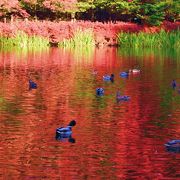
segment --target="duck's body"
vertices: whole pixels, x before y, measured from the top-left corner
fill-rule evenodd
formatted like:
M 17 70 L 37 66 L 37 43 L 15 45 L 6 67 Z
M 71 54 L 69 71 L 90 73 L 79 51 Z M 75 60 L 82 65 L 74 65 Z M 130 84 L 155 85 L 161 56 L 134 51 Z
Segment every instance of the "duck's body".
M 31 80 L 29 80 L 29 89 L 36 89 L 37 88 L 37 84 Z
M 140 70 L 138 69 L 131 69 L 130 68 L 129 73 L 137 74 L 140 73 Z
M 178 152 L 179 154 L 180 150 L 180 140 L 172 140 L 168 142 L 165 144 L 167 150 L 173 152 Z
M 70 141 L 74 138 L 71 137 L 72 133 L 72 127 L 76 125 L 76 121 L 74 120 L 72 120 L 69 124 L 69 125 L 65 127 L 61 127 L 56 129 L 56 139 L 61 140 L 68 138 L 69 142 Z
M 104 95 L 104 89 L 102 88 L 97 88 L 96 91 L 96 95 L 100 96 Z
M 114 74 L 110 74 L 112 75 L 107 75 L 103 76 L 103 80 L 105 81 L 109 81 L 113 82 L 114 80 Z
M 172 82 L 172 88 L 175 89 L 177 85 L 176 81 L 174 79 Z
M 127 78 L 129 76 L 129 72 L 122 72 L 121 71 L 120 76 L 123 77 Z
M 72 127 L 70 126 L 66 126 L 68 127 L 61 127 L 56 129 L 56 135 L 57 133 L 59 137 L 60 136 L 64 138 L 68 138 L 72 133 Z
M 116 94 L 116 100 L 119 101 L 127 101 L 131 98 L 128 96 L 124 95 L 120 95 L 120 91 L 118 90 Z
M 126 101 L 130 100 L 130 97 L 125 95 L 121 96 L 117 96 L 116 99 L 119 101 Z
M 105 81 L 109 81 L 110 80 L 110 76 L 109 75 L 105 75 L 104 77 L 103 75 L 103 80 Z

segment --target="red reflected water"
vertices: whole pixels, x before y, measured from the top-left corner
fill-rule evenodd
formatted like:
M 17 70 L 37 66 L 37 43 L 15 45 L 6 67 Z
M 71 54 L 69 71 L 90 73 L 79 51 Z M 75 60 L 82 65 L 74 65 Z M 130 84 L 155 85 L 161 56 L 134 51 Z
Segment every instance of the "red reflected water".
M 180 138 L 179 124 L 180 114 L 180 97 L 177 90 L 173 90 L 170 86 L 172 79 L 176 79 L 178 84 L 180 84 L 179 78 L 180 67 L 176 57 L 169 54 L 162 54 L 162 52 L 147 51 L 137 52 L 119 50 L 115 48 L 99 49 L 89 49 L 81 51 L 75 50 L 64 50 L 56 48 L 52 48 L 42 52 L 0 52 L 0 154 L 0 179 L 74 179 L 177 179 L 180 177 L 179 162 L 179 153 L 168 152 L 164 146 L 167 141 Z M 55 138 L 55 128 L 67 125 L 71 119 L 76 119 L 77 124 L 73 129 L 72 137 L 75 139 L 75 143 L 57 141 Z M 131 75 L 126 79 L 121 78 L 118 73 L 138 66 L 142 72 L 138 75 Z M 115 98 L 118 87 L 122 93 L 131 97 L 130 101 L 117 103 Z M 102 81 L 102 75 L 115 73 L 115 79 L 114 83 Z M 95 96 L 95 89 L 102 86 L 105 90 L 105 95 L 101 97 Z M 28 85 L 28 81 L 30 78 L 38 84 L 38 89 L 29 90 Z M 92 70 L 98 70 L 97 76 L 92 74 Z

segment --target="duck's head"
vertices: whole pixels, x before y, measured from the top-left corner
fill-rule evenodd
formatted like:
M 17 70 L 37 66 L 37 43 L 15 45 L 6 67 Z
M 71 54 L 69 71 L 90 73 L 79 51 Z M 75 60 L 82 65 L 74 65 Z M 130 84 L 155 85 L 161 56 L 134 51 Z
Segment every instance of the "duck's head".
M 68 126 L 75 126 L 76 125 L 76 121 L 74 120 L 72 120 L 69 124 Z
M 114 79 L 114 74 L 111 74 L 110 78 L 111 76 L 111 79 Z

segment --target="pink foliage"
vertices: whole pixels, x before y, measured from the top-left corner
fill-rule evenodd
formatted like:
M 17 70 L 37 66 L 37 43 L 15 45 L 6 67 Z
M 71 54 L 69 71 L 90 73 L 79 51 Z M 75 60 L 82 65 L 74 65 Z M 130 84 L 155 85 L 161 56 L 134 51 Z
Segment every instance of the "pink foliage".
M 76 6 L 76 4 L 77 0 L 44 0 L 43 3 L 44 7 L 52 10 L 59 10 L 57 9 L 61 8 L 61 10 L 66 9 L 66 10 L 75 8 Z
M 72 9 L 76 8 L 76 4 L 77 0 L 61 0 L 61 2 L 63 5 L 64 9 Z
M 12 1 L 6 0 L 0 0 L 0 6 L 3 6 L 5 9 L 9 10 L 13 8 L 19 8 L 19 1 L 17 0 L 10 0 Z
M 10 0 L 12 1 L 8 0 L 0 0 L 0 6 L 3 6 L 3 10 L 4 9 L 9 12 L 15 12 L 23 17 L 29 17 L 29 14 L 24 10 L 20 7 L 19 2 L 18 0 Z M 3 16 L 4 14 L 4 12 L 0 12 L 0 16 Z
M 54 10 L 56 9 L 54 4 L 53 1 L 54 0 L 45 0 L 43 3 L 44 7 L 49 9 Z
M 100 43 L 112 45 L 116 43 L 116 39 L 117 35 L 120 31 L 129 32 L 136 32 L 143 31 L 148 33 L 152 33 L 160 31 L 161 27 L 168 31 L 178 29 L 180 26 L 180 22 L 172 23 L 168 22 L 164 22 L 162 26 L 160 27 L 150 27 L 137 25 L 137 24 L 121 22 L 113 23 L 107 23 L 95 22 L 93 23 L 89 21 L 78 21 L 74 22 L 66 21 L 55 22 L 47 21 L 15 21 L 12 23 L 0 23 L 0 35 L 7 36 L 12 36 L 19 30 L 26 32 L 29 35 L 39 35 L 50 39 L 50 41 L 56 43 L 63 40 L 64 39 L 68 39 L 72 37 L 73 37 L 75 31 L 80 28 L 81 29 L 91 29 L 93 30 L 95 39 L 97 44 Z
M 24 0 L 24 2 L 32 4 L 36 4 L 37 2 L 37 0 Z

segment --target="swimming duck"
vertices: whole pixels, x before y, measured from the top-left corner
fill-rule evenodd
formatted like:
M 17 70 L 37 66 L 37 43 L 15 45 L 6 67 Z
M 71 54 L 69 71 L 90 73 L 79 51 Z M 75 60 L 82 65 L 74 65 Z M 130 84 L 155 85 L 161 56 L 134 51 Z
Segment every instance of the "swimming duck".
M 116 97 L 117 101 L 126 101 L 130 100 L 130 97 L 125 95 L 121 96 Z
M 180 150 L 180 140 L 172 140 L 170 141 L 165 144 L 163 145 L 165 145 L 167 150 L 171 152 L 178 152 L 179 154 Z
M 126 79 L 129 75 L 129 72 L 122 72 L 121 71 L 120 76 L 124 78 L 125 77 Z
M 174 79 L 172 82 L 172 88 L 175 89 L 177 85 L 176 81 Z
M 104 95 L 104 89 L 102 88 L 96 88 L 96 95 L 100 96 Z
M 71 137 L 72 133 L 72 127 L 76 125 L 76 121 L 74 120 L 72 120 L 68 125 L 67 127 L 61 127 L 56 129 L 56 139 L 60 140 L 65 139 L 67 139 L 68 137 L 69 141 L 69 142 L 73 140 L 71 139 L 75 139 Z
M 131 69 L 130 68 L 129 73 L 137 74 L 140 73 L 140 70 L 138 69 Z
M 127 101 L 131 98 L 128 96 L 124 95 L 120 95 L 120 91 L 117 91 L 116 96 L 116 100 L 119 101 Z
M 29 82 L 29 89 L 36 89 L 37 88 L 37 84 L 30 79 Z
M 112 75 L 107 75 L 103 76 L 103 80 L 106 81 L 112 81 L 113 83 L 114 79 L 114 74 L 110 74 Z

